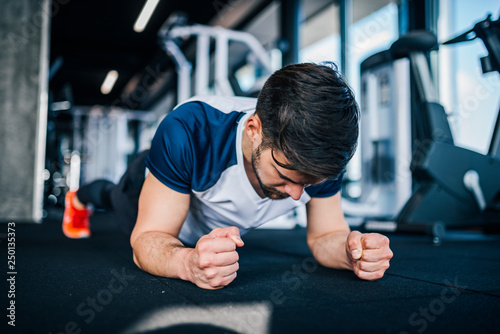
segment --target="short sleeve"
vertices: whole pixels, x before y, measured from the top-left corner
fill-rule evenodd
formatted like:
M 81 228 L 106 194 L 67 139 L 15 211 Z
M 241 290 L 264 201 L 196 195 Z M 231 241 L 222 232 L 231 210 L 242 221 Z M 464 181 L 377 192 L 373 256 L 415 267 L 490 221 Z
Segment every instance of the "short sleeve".
M 333 180 L 328 180 L 317 185 L 312 185 L 305 188 L 305 190 L 309 196 L 314 197 L 319 197 L 321 198 L 330 197 L 338 193 L 340 190 L 343 177 L 342 173 L 337 179 Z
M 183 193 L 190 193 L 191 189 L 191 181 L 193 166 L 193 150 L 188 129 L 183 118 L 179 117 L 184 108 L 181 106 L 168 114 L 159 125 L 151 144 L 150 152 L 146 160 L 146 165 L 152 174 L 165 185 L 174 190 Z

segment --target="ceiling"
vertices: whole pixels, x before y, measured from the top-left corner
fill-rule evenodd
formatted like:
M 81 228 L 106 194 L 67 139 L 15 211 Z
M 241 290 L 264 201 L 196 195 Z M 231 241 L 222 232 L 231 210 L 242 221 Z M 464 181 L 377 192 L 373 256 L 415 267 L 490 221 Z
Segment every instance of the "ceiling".
M 73 105 L 86 106 L 98 105 L 109 106 L 116 106 L 128 109 L 150 110 L 164 95 L 167 90 L 175 87 L 176 80 L 174 65 L 157 44 L 157 32 L 165 21 L 175 12 L 187 12 L 189 23 L 216 25 L 232 29 L 243 29 L 256 36 L 267 49 L 271 48 L 279 33 L 279 1 L 267 0 L 160 0 L 158 5 L 144 31 L 140 33 L 134 31 L 133 26 L 146 0 L 52 0 L 52 11 L 50 58 L 51 69 L 50 80 L 52 102 L 69 100 Z M 301 0 L 304 10 L 303 20 L 322 12 L 336 0 Z M 102 94 L 100 88 L 109 70 L 115 70 L 120 74 L 112 91 L 106 95 Z M 189 52 L 189 44 L 185 47 Z
M 52 12 L 50 59 L 51 68 L 50 87 L 53 101 L 69 100 L 76 105 L 119 105 L 126 97 L 123 93 L 126 86 L 129 93 L 133 90 L 134 84 L 148 66 L 150 70 L 159 67 L 159 58 L 163 67 L 168 60 L 157 44 L 157 32 L 169 15 L 176 11 L 183 11 L 189 13 L 189 22 L 206 24 L 219 15 L 224 8 L 231 4 L 231 0 L 161 0 L 144 31 L 140 33 L 134 31 L 133 26 L 146 0 L 53 0 Z M 109 70 L 115 70 L 120 74 L 112 91 L 106 96 L 99 91 L 102 83 Z

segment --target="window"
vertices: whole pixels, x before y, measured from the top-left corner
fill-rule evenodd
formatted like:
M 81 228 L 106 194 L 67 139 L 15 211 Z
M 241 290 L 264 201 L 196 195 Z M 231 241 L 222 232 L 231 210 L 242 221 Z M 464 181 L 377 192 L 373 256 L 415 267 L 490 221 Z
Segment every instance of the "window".
M 353 2 L 353 23 L 350 29 L 350 39 L 347 43 L 347 55 L 349 71 L 348 81 L 359 97 L 360 91 L 359 83 L 360 75 L 360 63 L 370 56 L 380 51 L 387 50 L 398 37 L 398 8 L 396 4 L 390 1 L 377 1 L 363 0 Z
M 476 40 L 452 45 L 442 45 L 438 53 L 439 61 L 438 66 L 440 99 L 448 113 L 456 145 L 477 151 L 484 154 L 488 149 L 500 102 L 500 79 L 498 73 L 494 72 L 483 74 L 481 68 L 479 58 L 488 54 L 480 38 Z M 440 2 L 438 25 L 438 36 L 440 43 L 450 39 L 472 28 L 476 22 L 485 19 L 488 13 L 493 14 L 492 19 L 497 19 L 500 12 L 500 7 L 497 0 L 477 0 L 473 1 L 463 0 L 444 0 Z
M 352 16 L 352 25 L 348 27 L 346 57 L 348 71 L 347 76 L 348 81 L 355 93 L 357 100 L 361 107 L 362 102 L 361 96 L 360 77 L 361 79 L 360 66 L 363 61 L 370 56 L 380 51 L 387 50 L 398 37 L 398 6 L 393 2 L 385 0 L 381 1 L 360 0 L 358 1 L 353 1 Z M 361 157 L 360 153 L 362 148 L 360 143 L 355 155 L 347 167 L 347 175 L 346 179 L 350 181 L 359 181 L 361 178 Z M 360 198 L 362 189 L 359 182 L 350 182 L 346 184 L 346 192 L 342 195 L 352 198 Z
M 339 65 L 340 61 L 340 25 L 339 6 L 331 1 L 302 1 L 303 13 L 305 20 L 301 23 L 299 32 L 300 40 L 299 62 L 312 62 L 319 63 L 323 61 L 333 61 Z

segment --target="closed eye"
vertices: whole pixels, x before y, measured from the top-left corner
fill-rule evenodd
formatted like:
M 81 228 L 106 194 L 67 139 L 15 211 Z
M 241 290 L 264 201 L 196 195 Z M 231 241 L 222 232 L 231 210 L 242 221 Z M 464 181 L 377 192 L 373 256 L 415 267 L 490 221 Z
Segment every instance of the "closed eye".
M 281 179 L 297 185 L 299 185 L 301 184 L 289 178 L 281 173 L 276 167 L 276 166 L 273 165 L 273 166 L 275 169 L 275 170 Z
M 284 175 L 273 165 L 277 173 L 281 179 L 289 182 L 293 184 L 302 186 L 304 188 L 309 186 L 314 183 L 303 184 L 305 183 L 303 183 L 297 182 L 291 179 Z M 320 181 L 313 184 L 319 184 L 325 181 L 326 180 L 322 180 Z

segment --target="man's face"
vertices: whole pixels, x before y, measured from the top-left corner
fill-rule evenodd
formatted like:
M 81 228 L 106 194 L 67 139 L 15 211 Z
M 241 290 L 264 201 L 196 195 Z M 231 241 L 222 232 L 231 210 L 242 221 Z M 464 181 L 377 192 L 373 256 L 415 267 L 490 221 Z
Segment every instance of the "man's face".
M 284 199 L 290 197 L 297 201 L 300 198 L 306 186 L 319 183 L 323 181 L 306 175 L 297 171 L 286 169 L 278 165 L 273 158 L 273 154 L 275 159 L 281 163 L 286 163 L 287 161 L 284 155 L 280 152 L 271 150 L 270 148 L 262 149 L 262 145 L 259 145 L 256 150 L 252 153 L 252 167 L 261 188 L 265 196 L 274 200 Z

